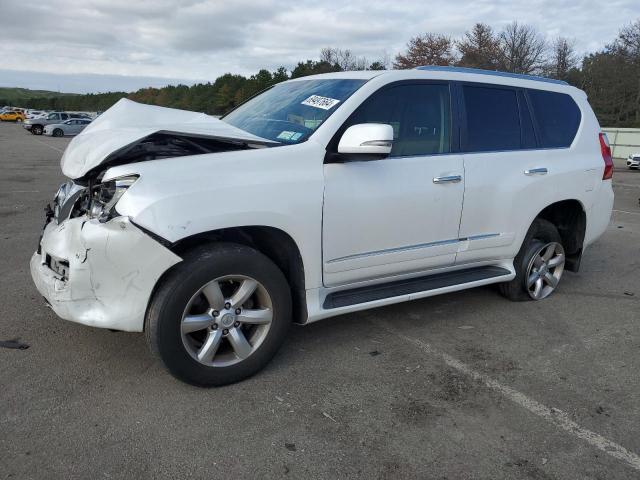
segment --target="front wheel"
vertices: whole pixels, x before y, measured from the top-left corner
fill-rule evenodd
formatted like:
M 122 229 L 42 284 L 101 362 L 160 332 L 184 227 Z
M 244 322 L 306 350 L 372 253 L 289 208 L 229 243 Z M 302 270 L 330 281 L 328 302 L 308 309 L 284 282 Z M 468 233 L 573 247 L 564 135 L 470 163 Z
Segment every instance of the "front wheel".
M 553 293 L 557 287 L 564 272 L 565 258 L 565 252 L 560 234 L 555 226 L 549 221 L 542 219 L 536 219 L 531 226 L 520 250 L 514 261 L 516 276 L 512 281 L 499 284 L 500 291 L 506 298 L 516 301 L 544 299 Z
M 60 129 L 55 129 L 52 134 L 55 137 L 62 137 L 64 134 L 64 132 Z
M 147 315 L 145 329 L 148 342 L 152 351 L 157 354 L 171 373 L 180 380 L 199 386 L 217 386 L 236 382 L 255 374 L 267 364 L 281 345 L 291 322 L 291 301 L 290 290 L 284 275 L 270 259 L 254 249 L 237 244 L 221 243 L 198 248 L 184 255 L 184 259 L 165 278 L 152 299 Z

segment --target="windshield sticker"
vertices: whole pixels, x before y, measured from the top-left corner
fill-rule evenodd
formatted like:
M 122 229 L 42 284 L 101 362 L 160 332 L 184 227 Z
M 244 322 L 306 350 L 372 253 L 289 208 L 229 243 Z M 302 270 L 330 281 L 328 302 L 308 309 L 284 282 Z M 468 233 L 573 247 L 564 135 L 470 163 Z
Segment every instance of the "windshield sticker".
M 305 100 L 301 102 L 301 104 L 325 110 L 329 110 L 330 109 L 340 102 L 340 100 L 335 99 L 327 97 L 316 95 L 312 95 Z
M 295 141 L 297 141 L 302 135 L 303 134 L 299 132 L 295 132 L 291 137 L 290 140 Z
M 297 132 L 289 131 L 282 131 L 277 137 L 277 139 L 286 140 L 292 140 L 292 137 L 297 134 L 295 133 Z

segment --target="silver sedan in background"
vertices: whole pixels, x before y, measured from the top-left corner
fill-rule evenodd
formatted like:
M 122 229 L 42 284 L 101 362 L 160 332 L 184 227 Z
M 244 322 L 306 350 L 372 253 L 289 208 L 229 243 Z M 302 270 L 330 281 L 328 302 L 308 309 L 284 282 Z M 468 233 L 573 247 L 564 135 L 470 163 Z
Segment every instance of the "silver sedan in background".
M 91 123 L 91 119 L 77 118 L 73 118 L 62 123 L 56 124 L 52 124 L 45 126 L 43 133 L 45 135 L 57 137 L 78 135 L 85 127 Z

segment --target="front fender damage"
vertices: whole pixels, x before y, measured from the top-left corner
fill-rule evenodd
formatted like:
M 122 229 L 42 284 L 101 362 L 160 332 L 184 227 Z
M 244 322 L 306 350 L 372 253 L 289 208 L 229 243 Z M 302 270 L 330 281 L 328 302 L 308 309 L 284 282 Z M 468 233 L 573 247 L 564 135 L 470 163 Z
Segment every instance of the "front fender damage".
M 31 261 L 31 273 L 37 288 L 58 316 L 67 320 L 91 326 L 127 331 L 142 331 L 147 304 L 158 280 L 170 267 L 181 261 L 179 257 L 136 227 L 127 217 L 118 217 L 106 223 L 90 220 L 83 216 L 65 221 L 58 226 L 52 221 L 46 227 L 42 238 L 40 252 L 35 253 Z M 55 266 L 61 263 L 69 268 L 61 274 Z

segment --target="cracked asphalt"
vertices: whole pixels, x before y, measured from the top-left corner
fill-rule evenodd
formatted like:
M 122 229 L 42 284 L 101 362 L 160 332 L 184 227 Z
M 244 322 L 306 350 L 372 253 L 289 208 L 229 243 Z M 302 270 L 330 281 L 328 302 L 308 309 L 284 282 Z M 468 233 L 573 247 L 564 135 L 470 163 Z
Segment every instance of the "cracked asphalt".
M 43 209 L 62 181 L 58 160 L 69 139 L 32 136 L 18 125 L 0 123 L 0 329 L 0 478 L 30 479 L 141 478 L 238 478 L 603 479 L 640 478 L 640 467 L 632 463 L 640 452 L 640 209 L 640 171 L 628 171 L 619 162 L 614 175 L 616 199 L 611 225 L 605 235 L 586 251 L 580 274 L 566 273 L 556 294 L 541 302 L 510 303 L 491 288 L 481 288 L 345 316 L 294 329 L 280 353 L 262 373 L 234 386 L 205 390 L 178 383 L 149 354 L 142 334 L 114 333 L 61 321 L 47 308 L 30 281 L 28 261 L 35 248 L 44 217 Z M 545 416 L 546 407 L 551 413 L 561 411 L 583 430 L 596 434 L 596 441 L 561 427 Z M 538 413 L 512 400 L 510 391 L 545 407 Z M 469 368 L 502 386 L 502 391 L 469 374 Z M 631 454 L 627 461 L 611 453 L 618 447 Z M 598 438 L 612 443 L 599 449 Z

